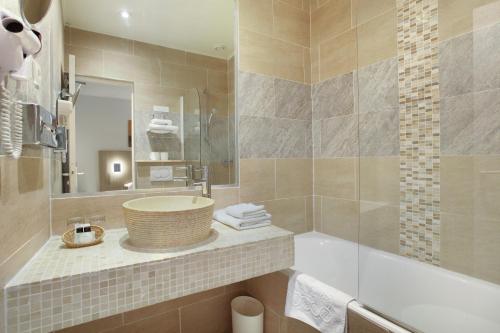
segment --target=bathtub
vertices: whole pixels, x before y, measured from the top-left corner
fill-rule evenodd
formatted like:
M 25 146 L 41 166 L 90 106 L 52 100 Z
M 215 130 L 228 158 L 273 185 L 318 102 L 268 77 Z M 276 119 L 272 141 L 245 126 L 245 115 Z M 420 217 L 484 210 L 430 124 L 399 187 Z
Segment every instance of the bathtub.
M 372 309 L 419 331 L 427 333 L 500 333 L 500 287 L 494 284 L 378 250 L 316 232 L 311 232 L 295 236 L 295 264 L 292 268 L 310 275 L 331 286 L 355 297 L 358 301 L 350 304 L 350 309 L 395 332 L 404 332 L 391 323 L 367 309 Z

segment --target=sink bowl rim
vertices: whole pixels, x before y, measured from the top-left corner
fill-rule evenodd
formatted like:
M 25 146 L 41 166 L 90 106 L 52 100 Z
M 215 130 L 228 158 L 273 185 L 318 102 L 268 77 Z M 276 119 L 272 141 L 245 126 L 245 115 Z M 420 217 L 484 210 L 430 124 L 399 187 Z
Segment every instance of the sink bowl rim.
M 171 196 L 165 195 L 167 196 L 154 196 L 134 199 L 126 201 L 122 205 L 123 208 L 128 210 L 140 212 L 157 213 L 165 213 L 184 212 L 202 209 L 215 205 L 215 200 L 211 198 L 208 198 L 200 196 L 187 196 L 185 195 L 181 196 L 169 195 Z M 136 203 L 142 201 L 146 201 L 154 199 L 160 200 L 163 199 L 181 199 L 184 198 L 184 199 L 191 198 L 196 198 L 202 201 L 199 205 L 188 208 L 170 209 L 158 210 L 160 209 L 150 209 L 148 210 L 131 207 L 131 204 Z

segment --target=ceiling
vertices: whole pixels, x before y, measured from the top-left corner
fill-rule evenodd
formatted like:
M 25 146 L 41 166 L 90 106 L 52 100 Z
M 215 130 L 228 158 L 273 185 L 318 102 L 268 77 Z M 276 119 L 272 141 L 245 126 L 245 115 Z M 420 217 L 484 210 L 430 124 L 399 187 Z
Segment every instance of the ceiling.
M 63 12 L 65 24 L 81 29 L 145 42 L 226 59 L 233 55 L 234 35 L 233 21 L 234 4 L 233 0 L 83 0 L 63 0 Z M 225 45 L 225 50 L 221 51 L 213 50 L 216 45 Z M 121 15 L 121 11 L 127 11 L 131 16 L 125 19 Z

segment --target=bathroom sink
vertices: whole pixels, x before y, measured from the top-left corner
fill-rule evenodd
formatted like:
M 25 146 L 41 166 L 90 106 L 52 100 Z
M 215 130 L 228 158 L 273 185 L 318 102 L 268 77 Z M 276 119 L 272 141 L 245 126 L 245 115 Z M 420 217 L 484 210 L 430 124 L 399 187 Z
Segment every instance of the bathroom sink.
M 186 246 L 201 242 L 209 238 L 211 233 L 211 229 L 214 201 L 209 198 L 193 196 L 156 196 L 131 200 L 124 203 L 123 206 L 130 244 L 136 247 L 146 249 L 157 249 Z

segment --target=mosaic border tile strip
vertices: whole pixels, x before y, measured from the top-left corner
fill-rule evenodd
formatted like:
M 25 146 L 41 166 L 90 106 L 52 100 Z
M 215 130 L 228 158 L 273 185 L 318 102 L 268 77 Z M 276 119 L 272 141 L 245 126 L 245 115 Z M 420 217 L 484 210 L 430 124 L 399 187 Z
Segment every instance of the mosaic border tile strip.
M 400 253 L 405 256 L 436 265 L 440 264 L 440 109 L 438 51 L 438 0 L 397 0 L 397 32 L 400 120 Z
M 140 253 L 124 249 L 116 244 L 127 234 L 125 229 L 108 231 L 105 242 L 99 246 L 76 250 L 68 250 L 60 247 L 61 242 L 58 237 L 52 238 L 30 263 L 6 287 L 7 333 L 36 332 L 49 332 L 106 317 L 172 299 L 215 288 L 291 267 L 294 261 L 293 233 L 274 227 L 267 227 L 239 232 L 216 223 L 214 227 L 218 232 L 218 238 L 211 243 L 190 250 L 166 253 Z

